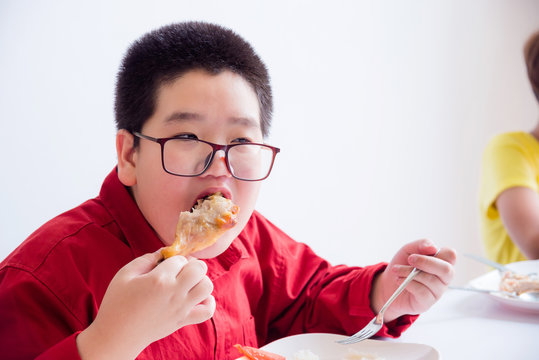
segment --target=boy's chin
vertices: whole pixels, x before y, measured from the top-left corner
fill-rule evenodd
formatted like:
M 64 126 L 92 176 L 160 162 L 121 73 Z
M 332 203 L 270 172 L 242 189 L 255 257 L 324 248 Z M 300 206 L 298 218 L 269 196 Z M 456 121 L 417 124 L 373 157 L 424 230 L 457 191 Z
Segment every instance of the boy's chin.
M 219 239 L 216 243 L 206 248 L 196 252 L 192 253 L 191 256 L 200 259 L 208 259 L 213 258 L 218 256 L 228 249 L 233 240 L 223 239 Z

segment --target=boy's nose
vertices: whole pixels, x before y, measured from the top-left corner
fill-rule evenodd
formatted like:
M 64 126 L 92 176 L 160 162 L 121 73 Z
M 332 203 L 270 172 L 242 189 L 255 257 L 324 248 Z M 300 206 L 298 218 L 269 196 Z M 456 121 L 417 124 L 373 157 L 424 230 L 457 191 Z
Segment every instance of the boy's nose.
M 222 175 L 230 176 L 230 174 L 227 167 L 224 151 L 220 150 L 215 153 L 214 157 L 210 166 L 206 172 L 206 174 L 210 174 L 214 176 L 224 176 Z

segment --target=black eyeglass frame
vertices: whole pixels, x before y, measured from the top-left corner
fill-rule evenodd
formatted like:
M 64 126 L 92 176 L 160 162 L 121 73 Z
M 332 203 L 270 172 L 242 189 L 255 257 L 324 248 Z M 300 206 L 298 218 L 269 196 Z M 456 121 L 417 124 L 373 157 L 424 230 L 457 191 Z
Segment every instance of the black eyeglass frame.
M 137 132 L 132 132 L 133 135 L 138 137 L 144 139 L 160 144 L 161 150 L 161 161 L 163 169 L 166 173 L 176 176 L 187 177 L 196 177 L 201 175 L 208 170 L 213 161 L 216 151 L 223 150 L 225 154 L 225 163 L 230 174 L 236 179 L 244 181 L 261 181 L 265 179 L 270 175 L 276 156 L 280 151 L 280 149 L 266 144 L 258 143 L 243 143 L 223 145 L 214 143 L 199 139 L 195 139 L 198 141 L 209 145 L 213 148 L 210 158 L 204 168 L 200 173 L 192 175 L 180 175 L 167 170 L 164 160 L 164 151 L 165 143 L 170 140 L 183 139 L 179 137 L 156 138 Z M 270 166 L 265 176 L 259 179 L 247 179 L 236 176 L 231 169 L 228 156 L 228 151 L 232 148 L 238 146 L 242 146 L 245 145 L 256 145 L 271 149 L 273 154 Z

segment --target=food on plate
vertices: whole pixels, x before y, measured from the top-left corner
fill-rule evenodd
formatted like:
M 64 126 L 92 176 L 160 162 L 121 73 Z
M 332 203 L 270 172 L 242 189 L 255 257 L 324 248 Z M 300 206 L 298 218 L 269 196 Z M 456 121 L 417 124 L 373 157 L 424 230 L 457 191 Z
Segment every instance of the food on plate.
M 292 360 L 320 360 L 320 358 L 309 350 L 300 350 L 293 355 Z
M 237 344 L 233 346 L 245 357 L 250 360 L 285 360 L 287 359 L 283 356 L 268 352 L 257 348 L 256 348 Z
M 344 360 L 385 360 L 382 358 L 372 354 L 368 354 L 360 353 L 352 349 L 349 349 L 348 352 L 343 359 Z
M 181 255 L 185 256 L 203 249 L 214 244 L 218 238 L 237 223 L 237 215 L 240 208 L 229 199 L 225 198 L 219 191 L 202 199 L 199 199 L 191 211 L 185 211 L 180 213 L 179 219 L 177 224 L 174 243 L 171 245 L 162 249 L 161 252 L 165 259 L 175 255 Z
M 258 360 L 324 360 L 309 350 L 300 350 L 293 355 L 292 358 L 289 358 L 263 350 L 256 348 L 237 344 L 233 346 L 244 356 L 239 359 Z M 384 360 L 384 359 L 375 355 L 361 353 L 349 348 L 347 354 L 341 360 Z
M 509 292 L 513 292 L 518 295 L 526 292 L 533 291 L 539 291 L 539 276 L 535 275 L 527 275 L 519 274 L 509 271 L 505 271 L 502 275 L 500 283 L 500 290 Z
M 374 355 L 361 353 L 349 348 L 347 354 L 341 360 L 384 360 L 384 359 Z M 309 350 L 300 350 L 294 354 L 291 360 L 323 360 Z

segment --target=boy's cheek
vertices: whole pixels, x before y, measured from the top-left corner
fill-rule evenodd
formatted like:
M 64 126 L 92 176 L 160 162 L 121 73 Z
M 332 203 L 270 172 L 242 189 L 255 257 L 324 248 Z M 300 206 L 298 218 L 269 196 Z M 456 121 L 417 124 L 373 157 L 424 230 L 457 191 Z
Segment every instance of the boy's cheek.
M 238 188 L 238 201 L 237 205 L 239 205 L 240 209 L 239 215 L 241 218 L 246 217 L 248 220 L 255 208 L 261 186 L 261 182 L 242 182 Z

